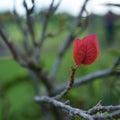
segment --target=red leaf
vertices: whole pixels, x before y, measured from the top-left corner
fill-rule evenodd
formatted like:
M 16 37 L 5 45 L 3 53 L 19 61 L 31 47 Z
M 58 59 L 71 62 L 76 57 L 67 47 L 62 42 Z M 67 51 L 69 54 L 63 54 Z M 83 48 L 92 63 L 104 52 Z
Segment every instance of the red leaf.
M 89 35 L 85 37 L 81 40 L 78 38 L 75 39 L 74 46 L 73 54 L 74 60 L 77 66 L 80 66 L 81 64 L 85 65 L 89 65 L 93 63 L 98 57 L 99 53 L 99 49 L 98 40 L 96 34 L 93 34 Z

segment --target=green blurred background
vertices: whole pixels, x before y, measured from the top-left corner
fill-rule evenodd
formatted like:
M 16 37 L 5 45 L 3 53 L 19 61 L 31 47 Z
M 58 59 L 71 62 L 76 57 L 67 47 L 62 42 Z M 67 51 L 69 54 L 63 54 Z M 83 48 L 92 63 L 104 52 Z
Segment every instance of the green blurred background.
M 31 79 L 28 74 L 28 72 L 12 59 L 11 55 L 9 51 L 4 42 L 0 39 L 0 113 L 1 119 L 5 117 L 5 120 L 37 120 L 41 118 L 41 111 L 38 105 L 34 100 L 35 92 L 33 88 Z M 116 18 L 113 23 L 114 28 L 113 29 L 114 33 L 112 37 L 111 44 L 109 40 L 107 35 L 108 29 L 106 25 L 105 19 L 106 15 L 101 16 L 97 15 L 91 14 L 88 18 L 86 25 L 80 26 L 80 29 L 86 28 L 87 29 L 76 37 L 82 38 L 87 35 L 91 33 L 96 33 L 98 37 L 100 46 L 100 55 L 97 61 L 93 64 L 87 67 L 83 66 L 80 67 L 76 74 L 76 77 L 80 77 L 101 70 L 107 69 L 111 67 L 117 58 L 120 54 L 120 20 L 118 15 L 112 14 Z M 107 78 L 98 79 L 94 81 L 72 89 L 70 93 L 66 97 L 66 99 L 70 99 L 71 106 L 77 107 L 83 109 L 88 109 L 96 104 L 100 99 L 103 105 L 115 105 L 120 103 L 120 78 L 115 76 L 105 77 Z M 66 13 L 55 14 L 51 19 L 47 32 L 56 32 L 62 23 L 64 29 L 62 33 L 53 38 L 49 38 L 44 42 L 43 49 L 41 54 L 43 65 L 49 73 L 55 61 L 57 54 L 70 30 L 71 22 L 73 21 L 74 17 Z M 14 42 L 16 46 L 21 47 L 20 44 L 23 44 L 23 38 L 21 32 L 16 24 L 14 15 L 8 12 L 0 14 L 0 26 L 4 28 L 6 33 L 7 37 Z M 73 45 L 67 51 L 65 55 L 56 78 L 56 83 L 60 84 L 61 83 L 65 82 L 69 79 L 70 75 L 71 69 L 70 69 L 74 64 L 72 53 Z M 43 13 L 36 13 L 35 16 L 35 35 L 38 40 L 41 31 L 43 18 L 41 17 Z M 26 18 L 20 18 L 25 26 L 26 28 Z M 84 17 L 81 21 L 83 25 L 84 22 Z M 21 50 L 23 48 L 18 48 Z M 44 93 L 44 86 L 43 91 Z

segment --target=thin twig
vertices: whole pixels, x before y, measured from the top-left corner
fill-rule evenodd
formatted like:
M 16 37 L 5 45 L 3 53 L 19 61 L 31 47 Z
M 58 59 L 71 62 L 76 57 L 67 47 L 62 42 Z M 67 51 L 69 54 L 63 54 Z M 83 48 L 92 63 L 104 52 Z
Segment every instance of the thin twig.
M 75 67 L 70 68 L 72 69 L 72 72 L 70 77 L 70 81 L 68 85 L 64 90 L 65 91 L 63 91 L 59 94 L 53 97 L 55 99 L 59 99 L 63 97 L 69 92 L 72 87 L 74 83 L 74 79 L 75 73 L 77 69 L 77 67 L 73 68 Z
M 54 8 L 53 4 L 54 6 L 54 0 L 52 0 L 51 4 L 50 5 L 50 6 L 45 14 L 44 21 L 43 20 L 43 25 L 39 40 L 39 43 L 38 43 L 36 48 L 34 52 L 34 53 L 36 60 L 39 60 L 39 56 L 41 51 L 41 48 L 43 43 L 46 38 L 47 26 L 48 28 L 49 21 L 51 16 L 52 16 L 59 6 L 61 2 L 61 0 L 60 0 L 56 6 Z
M 28 33 L 27 29 L 25 29 L 22 23 L 22 21 L 18 14 L 17 15 L 16 9 L 14 4 L 14 12 L 13 10 L 14 13 L 17 25 L 21 32 L 24 37 L 23 44 L 25 50 L 27 54 L 31 54 L 29 46 L 28 37 Z
M 27 23 L 29 32 L 30 32 L 30 35 L 34 46 L 35 45 L 36 47 L 35 35 L 34 31 L 33 20 L 32 20 L 30 15 L 32 14 L 34 10 L 34 5 L 35 7 L 34 2 L 34 0 L 31 0 L 31 1 L 33 5 L 29 10 L 26 2 L 25 0 L 23 2 L 23 4 L 26 10 Z
M 56 6 L 54 8 L 53 4 L 54 6 L 54 1 L 56 0 L 52 0 L 52 1 L 49 8 L 46 13 L 45 16 L 44 20 L 43 25 L 42 31 L 40 37 L 40 42 L 39 43 L 40 47 L 41 47 L 45 38 L 46 34 L 47 27 L 49 22 L 50 18 L 57 9 L 59 7 L 61 0 L 60 0 Z

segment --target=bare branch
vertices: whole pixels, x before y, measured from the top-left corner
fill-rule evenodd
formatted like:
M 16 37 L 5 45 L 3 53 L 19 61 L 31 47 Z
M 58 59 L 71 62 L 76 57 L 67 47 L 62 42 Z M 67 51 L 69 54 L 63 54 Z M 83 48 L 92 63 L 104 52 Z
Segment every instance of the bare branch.
M 58 3 L 54 8 L 53 4 L 54 6 L 54 0 L 52 0 L 52 1 L 49 8 L 46 13 L 45 16 L 45 18 L 42 31 L 41 33 L 40 42 L 39 44 L 41 45 L 43 41 L 45 36 L 48 23 L 50 18 L 57 9 L 60 4 L 60 0 Z M 47 24 L 46 25 L 46 23 L 47 23 Z
M 45 85 L 49 92 L 53 86 L 52 84 L 48 79 L 45 72 L 43 71 L 41 67 L 37 66 L 34 62 L 34 60 L 33 62 L 30 58 L 26 58 L 22 56 L 20 56 L 17 52 L 16 54 L 16 50 L 11 42 L 9 42 L 7 38 L 4 34 L 0 28 L 0 35 L 2 39 L 3 39 L 7 46 L 10 50 L 13 56 L 18 63 L 22 66 L 31 71 L 31 70 L 35 72 L 37 75 L 38 76 L 39 76 Z
M 12 54 L 13 57 L 18 63 L 24 67 L 30 66 L 28 67 L 34 68 L 33 64 L 26 63 L 28 62 L 22 57 L 24 56 L 20 56 L 22 55 L 16 51 L 18 50 L 14 48 L 16 47 L 14 47 L 12 41 L 11 43 L 0 28 L 0 35 L 2 39 L 6 44 Z
M 120 74 L 120 72 L 118 71 L 116 71 L 109 69 L 105 70 L 102 70 L 92 74 L 87 75 L 83 77 L 75 79 L 74 85 L 72 86 L 76 87 L 79 86 L 83 84 L 85 84 L 89 82 L 91 82 L 98 78 L 103 78 L 109 76 Z M 64 90 L 66 86 L 68 83 L 67 81 L 66 83 L 64 83 L 58 86 L 57 85 L 55 90 L 53 90 L 54 95 L 55 94 L 57 94 Z
M 115 69 L 120 63 L 120 57 L 118 57 L 118 58 L 113 65 L 113 67 L 106 70 L 102 70 L 92 74 L 87 75 L 83 77 L 75 79 L 74 85 L 72 86 L 76 87 L 89 82 L 93 81 L 98 78 L 101 78 L 113 75 L 120 75 L 120 71 Z M 63 84 L 56 87 L 56 90 L 53 90 L 53 93 L 56 94 L 57 93 L 58 94 L 62 91 L 64 90 L 68 83 L 68 82 L 64 83 Z
M 0 35 L 3 41 L 4 41 L 11 52 L 13 56 L 13 57 L 16 61 L 18 59 L 18 55 L 14 47 L 12 42 L 8 40 L 8 39 L 1 29 L 0 30 Z
M 38 61 L 39 57 L 39 56 L 41 49 L 41 47 L 46 37 L 46 33 L 48 25 L 50 18 L 57 9 L 59 7 L 61 0 L 60 0 L 56 6 L 54 8 L 53 4 L 54 6 L 54 0 L 52 0 L 52 1 L 49 8 L 45 14 L 44 20 L 43 23 L 43 27 L 41 32 L 39 41 L 38 45 L 35 50 L 34 55 L 35 53 L 35 57 Z
M 98 112 L 110 112 L 120 110 L 120 105 L 112 106 L 114 105 L 106 106 L 98 105 L 100 106 L 96 106 L 88 110 L 88 113 L 92 115 L 92 114 L 96 114 Z
M 70 90 L 72 87 L 74 83 L 74 79 L 75 73 L 77 69 L 77 67 L 73 68 L 75 67 L 70 68 L 72 69 L 72 72 L 70 77 L 70 81 L 68 85 L 65 89 L 64 91 L 63 91 L 59 94 L 53 97 L 55 99 L 59 99 L 66 95 Z
M 107 114 L 96 114 L 92 116 L 94 119 L 95 120 L 107 120 L 107 119 L 111 120 L 115 119 L 115 120 L 120 118 L 120 110 Z
M 19 16 L 16 11 L 15 4 L 14 6 L 14 13 L 16 20 L 17 25 L 21 32 L 24 37 L 24 42 L 23 40 L 24 43 L 23 44 L 24 48 L 27 53 L 27 54 L 31 54 L 30 49 L 28 43 L 29 45 L 28 40 L 28 33 L 27 29 L 26 29 L 23 27 L 21 18 Z
M 34 8 L 35 4 L 34 6 L 34 0 L 31 0 L 33 5 L 32 8 L 28 9 L 26 1 L 24 0 L 23 3 L 24 6 L 26 10 L 27 21 L 28 29 L 30 33 L 30 35 L 34 46 L 35 45 L 36 47 L 35 35 L 34 30 L 34 28 L 33 23 L 34 25 L 32 18 L 31 20 L 31 16 L 30 16 L 32 12 L 33 14 Z
M 88 1 L 89 0 L 85 0 L 84 4 L 83 4 L 82 8 L 79 13 L 79 15 L 75 18 L 71 27 L 72 29 L 66 39 L 65 42 L 61 48 L 58 54 L 58 56 L 53 66 L 52 70 L 50 74 L 50 79 L 53 80 L 54 80 L 57 73 L 60 65 L 63 57 L 66 51 L 69 47 L 73 41 L 75 37 L 75 36 L 74 32 L 77 27 L 79 24 L 79 22 L 82 16 L 82 14 Z
M 35 100 L 38 102 L 43 103 L 47 103 L 52 105 L 57 108 L 59 108 L 67 112 L 69 117 L 69 115 L 76 116 L 77 115 L 81 117 L 86 119 L 87 120 L 93 120 L 93 118 L 89 115 L 85 113 L 87 112 L 76 108 L 70 107 L 69 105 L 65 105 L 65 104 L 54 99 L 49 97 L 41 97 L 37 96 L 36 98 L 35 96 Z
M 63 111 L 68 113 L 68 117 L 69 116 L 75 117 L 76 115 L 85 119 L 86 120 L 104 120 L 109 119 L 111 120 L 115 118 L 116 119 L 120 118 L 120 105 L 116 106 L 103 106 L 101 105 L 94 107 L 87 111 L 84 111 L 80 109 L 71 107 L 71 106 L 65 104 L 52 98 L 43 96 L 41 97 L 38 96 L 36 97 L 35 98 L 36 101 L 41 103 L 41 104 L 43 103 L 50 104 L 57 108 L 61 109 Z M 104 113 L 99 113 L 102 111 Z M 99 112 L 97 115 L 96 112 Z M 105 113 L 108 112 L 108 114 Z

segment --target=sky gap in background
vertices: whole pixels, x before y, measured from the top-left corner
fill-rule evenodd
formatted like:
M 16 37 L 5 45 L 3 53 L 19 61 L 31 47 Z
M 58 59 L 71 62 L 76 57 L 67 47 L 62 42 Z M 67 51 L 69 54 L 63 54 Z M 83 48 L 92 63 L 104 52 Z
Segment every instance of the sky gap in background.
M 120 14 L 120 7 L 108 7 L 104 4 L 109 3 L 120 4 L 120 0 L 89 0 L 89 1 L 86 7 L 87 11 L 89 11 L 89 13 L 93 13 L 101 15 L 104 15 L 105 14 L 110 10 L 117 14 Z M 79 13 L 80 9 L 80 8 L 82 5 L 84 1 L 85 0 L 76 0 L 72 1 L 68 0 L 62 0 L 62 1 L 57 11 L 58 12 L 67 12 L 75 16 Z M 14 7 L 14 3 L 15 4 L 17 12 L 21 15 L 24 15 L 25 14 L 25 10 L 22 4 L 23 2 L 23 0 L 0 0 L 0 12 L 8 11 L 12 12 Z M 45 8 L 49 6 L 52 0 L 35 0 L 36 5 L 35 3 L 37 9 L 39 10 Z M 31 4 L 31 0 L 26 0 L 30 8 Z M 60 0 L 55 0 L 55 5 L 58 1 Z

